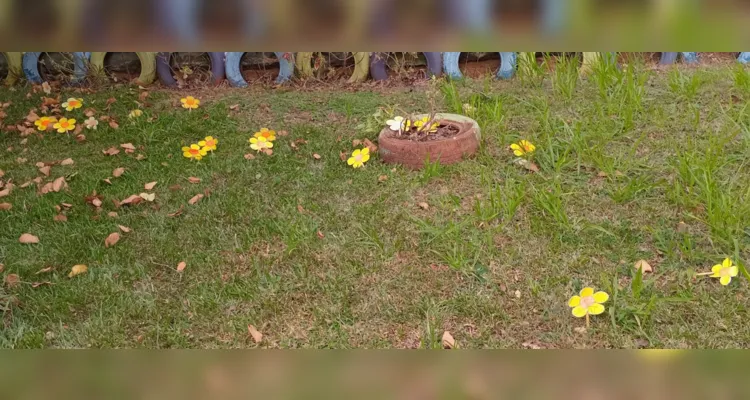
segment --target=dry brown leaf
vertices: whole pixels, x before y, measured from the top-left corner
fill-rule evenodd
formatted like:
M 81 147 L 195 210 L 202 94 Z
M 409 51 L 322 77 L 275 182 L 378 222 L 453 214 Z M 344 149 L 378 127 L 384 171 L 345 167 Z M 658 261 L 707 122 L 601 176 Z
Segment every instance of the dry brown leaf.
M 72 208 L 72 204 L 66 203 L 62 203 L 60 204 L 63 208 L 68 209 Z
M 111 105 L 117 101 L 113 96 L 106 101 L 106 106 L 105 110 L 109 111 Z
M 450 332 L 446 331 L 445 331 L 442 337 L 442 344 L 444 349 L 454 349 L 456 345 L 456 342 Z
M 53 268 L 51 267 L 46 267 L 36 272 L 35 275 L 40 275 L 38 274 L 46 273 L 52 271 Z
M 234 104 L 229 107 L 230 110 L 234 111 L 238 111 L 240 107 L 240 105 L 238 104 Z
M 178 191 L 182 189 L 180 185 L 178 184 L 176 184 L 169 187 L 169 190 L 175 192 L 173 191 Z
M 340 152 L 340 157 L 341 161 L 347 162 L 346 161 L 348 160 L 348 156 L 347 153 L 343 152 Z
M 10 187 L 6 187 L 5 189 L 1 190 L 0 191 L 0 198 L 7 196 L 11 193 L 12 188 Z
M 284 137 L 288 136 L 288 132 L 284 130 L 281 130 L 277 132 L 277 136 Z
M 303 206 L 298 204 L 297 207 L 298 212 L 305 215 L 306 211 Z
M 68 275 L 69 278 L 72 278 L 76 276 L 87 272 L 88 270 L 87 266 L 82 264 L 78 265 L 74 265 L 71 269 L 70 273 Z
M 108 248 L 114 246 L 120 239 L 120 234 L 116 232 L 114 232 L 109 235 L 105 240 L 105 248 Z
M 378 182 L 384 182 L 388 180 L 388 176 L 386 175 L 382 175 L 378 177 Z
M 52 89 L 50 85 L 46 80 L 45 82 L 43 82 L 41 86 L 44 93 L 49 95 L 50 94 L 51 94 Z
M 86 141 L 86 136 L 82 134 L 78 134 L 75 136 L 75 140 L 80 143 L 82 143 Z
M 645 260 L 640 260 L 635 263 L 634 268 L 637 270 L 641 269 L 644 274 L 653 272 L 653 269 L 651 265 Z
M 139 95 L 139 99 L 141 102 L 145 102 L 146 98 L 148 97 L 150 93 L 147 91 L 142 91 Z
M 98 198 L 95 198 L 91 200 L 91 204 L 95 207 L 98 208 L 102 206 L 102 200 Z
M 118 225 L 118 228 L 124 233 L 130 233 L 131 231 L 132 230 L 128 227 L 122 225 Z
M 420 202 L 419 204 L 418 202 L 418 206 L 424 210 L 429 210 L 430 207 L 428 203 L 424 202 Z
M 139 195 L 132 195 L 127 198 L 123 200 L 119 203 L 121 205 L 119 206 L 128 205 L 135 205 L 139 203 L 143 200 Z
M 86 110 L 85 108 L 84 115 L 87 117 L 92 117 L 96 114 L 96 110 L 95 110 L 91 108 L 87 108 Z
M 377 152 L 378 148 L 373 142 L 368 139 L 364 139 L 363 143 L 369 150 L 371 154 L 373 154 Z
M 54 221 L 59 222 L 67 222 L 67 216 L 66 216 L 63 214 L 59 214 L 54 217 Z
M 194 205 L 200 201 L 205 196 L 202 194 L 197 194 L 188 201 L 188 202 L 190 205 Z
M 361 145 L 362 143 L 362 141 L 358 139 L 354 139 L 352 142 L 352 147 L 357 147 Z
M 528 170 L 536 173 L 540 172 L 540 170 L 538 166 L 534 163 L 528 160 L 520 158 L 519 158 L 514 162 L 517 164 Z
M 33 235 L 28 233 L 23 233 L 19 238 L 19 242 L 23 244 L 38 244 L 39 242 L 39 238 Z
M 258 331 L 253 325 L 248 325 L 248 332 L 256 344 L 258 344 L 262 341 L 263 337 L 263 334 Z
M 184 209 L 184 205 L 181 205 L 179 209 L 176 212 L 168 214 L 168 217 L 176 217 L 182 215 Z
M 32 289 L 33 288 L 37 288 L 41 286 L 50 286 L 54 283 L 47 281 L 44 282 L 35 282 L 31 284 Z
M 154 181 L 156 182 L 151 182 L 144 185 L 144 189 L 148 191 L 151 191 L 156 186 L 158 182 Z
M 180 272 L 184 271 L 186 267 L 186 263 L 183 261 L 178 264 L 176 269 L 179 273 Z
M 124 149 L 126 152 L 130 151 L 134 152 L 136 150 L 135 146 L 131 143 L 123 143 L 125 144 L 120 144 L 120 147 Z
M 247 160 L 253 160 L 255 159 L 255 155 L 252 154 L 252 153 L 248 153 L 244 155 L 244 158 Z
M 317 160 L 320 160 L 321 158 L 321 156 L 319 154 L 315 153 L 314 155 L 313 153 L 313 158 Z
M 107 178 L 103 179 L 104 182 L 110 185 L 112 185 L 111 178 Z
M 113 119 L 110 119 L 108 123 L 111 128 L 113 129 L 117 129 L 119 128 L 119 124 Z
M 39 172 L 48 177 L 49 176 L 51 171 L 51 167 L 46 165 L 40 168 L 39 167 Z
M 10 288 L 17 286 L 20 282 L 20 277 L 16 274 L 9 274 L 5 276 L 4 280 L 6 285 Z
M 72 165 L 74 164 L 74 160 L 72 158 L 68 158 L 66 159 L 61 161 L 60 164 L 62 166 L 67 166 Z
M 118 178 L 123 175 L 124 171 L 125 173 L 125 168 L 121 167 L 117 168 L 112 172 L 113 177 Z
M 146 158 L 143 154 L 139 154 L 136 156 L 136 160 L 140 161 L 145 159 Z
M 269 156 L 273 155 L 273 151 L 274 150 L 270 149 L 267 148 L 262 150 L 263 152 L 264 153 Z
M 188 181 L 193 184 L 197 184 L 201 182 L 201 179 L 196 177 L 190 177 L 189 176 Z
M 26 117 L 26 121 L 31 122 L 33 122 L 32 123 L 36 121 L 40 118 L 35 111 L 37 110 L 33 109 L 32 108 Z
M 42 102 L 43 100 L 42 106 L 48 106 L 46 107 L 58 105 L 60 102 L 59 96 L 58 98 L 42 97 Z
M 1 168 L 0 170 L 0 178 L 2 178 L 5 174 L 5 173 Z
M 52 184 L 52 189 L 54 192 L 58 192 L 67 186 L 66 182 L 64 177 L 60 177 L 56 179 L 55 179 Z
M 7 203 L 0 203 L 0 210 L 8 210 L 12 209 L 12 204 L 5 202 Z
M 319 239 L 324 239 L 325 237 L 325 236 L 319 229 L 317 232 L 317 237 L 318 235 Z
M 112 211 L 112 212 L 107 213 L 108 217 L 113 218 L 117 218 L 118 216 L 118 214 L 116 212 Z
M 104 155 L 114 156 L 120 153 L 120 150 L 115 147 L 112 147 L 108 149 L 102 151 Z

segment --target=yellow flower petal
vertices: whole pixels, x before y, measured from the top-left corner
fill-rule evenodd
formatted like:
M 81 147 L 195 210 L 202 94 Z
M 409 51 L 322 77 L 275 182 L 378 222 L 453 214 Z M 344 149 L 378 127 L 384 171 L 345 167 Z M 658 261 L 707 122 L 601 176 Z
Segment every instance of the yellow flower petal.
M 580 318 L 584 317 L 586 316 L 588 312 L 587 309 L 581 306 L 576 306 L 576 307 L 572 309 L 572 313 L 575 317 Z
M 585 287 L 587 288 L 582 289 L 580 293 L 581 298 L 582 297 L 586 297 L 593 296 L 594 294 L 594 289 L 589 287 Z
M 200 146 L 199 146 L 196 144 L 191 144 L 190 147 L 191 149 L 196 150 L 200 150 Z
M 588 309 L 588 313 L 591 315 L 599 315 L 605 312 L 605 307 L 601 304 L 592 304 Z
M 354 150 L 352 154 L 352 157 L 355 157 L 360 155 L 362 151 L 359 149 L 355 150 Z
M 568 307 L 574 308 L 579 306 L 581 302 L 581 298 L 578 296 L 573 296 L 569 301 L 568 305 L 570 306 Z
M 362 157 L 361 162 L 364 163 L 368 161 L 369 161 L 370 157 L 370 155 L 368 154 L 364 154 Z
M 732 277 L 731 277 L 727 275 L 726 276 L 722 276 L 720 279 L 720 283 L 724 286 L 730 285 Z
M 266 145 L 265 147 L 270 149 L 271 148 L 275 147 L 274 146 L 272 142 L 268 141 L 267 143 L 266 141 Z
M 517 144 L 511 144 L 510 147 L 513 150 L 521 150 L 521 147 Z
M 514 150 L 514 155 L 518 156 L 519 157 L 523 156 L 524 154 L 525 153 L 521 150 Z
M 607 302 L 609 298 L 609 296 L 607 293 L 603 292 L 599 291 L 601 292 L 598 292 L 593 295 L 594 299 L 595 302 L 601 304 Z
M 732 277 L 737 277 L 739 271 L 737 266 L 733 266 L 729 268 L 729 275 Z
M 728 258 L 727 258 L 722 262 L 722 266 L 726 268 L 728 268 L 732 266 L 733 265 L 732 261 Z
M 206 141 L 199 141 L 198 144 L 200 146 L 206 146 Z
M 184 151 L 183 154 L 184 157 L 188 158 L 192 157 L 192 154 L 190 152 Z
M 186 146 L 185 146 L 180 149 L 184 152 L 187 152 L 190 148 Z
M 361 150 L 361 154 L 365 155 L 369 155 L 369 148 L 364 148 Z
M 347 161 L 347 164 L 351 166 L 352 165 L 355 163 L 355 159 L 354 157 L 350 157 Z
M 712 267 L 712 273 L 711 277 L 720 277 L 720 274 L 723 269 L 723 266 L 721 265 L 716 265 Z
M 250 148 L 254 150 L 258 150 L 261 148 L 255 143 L 251 144 Z

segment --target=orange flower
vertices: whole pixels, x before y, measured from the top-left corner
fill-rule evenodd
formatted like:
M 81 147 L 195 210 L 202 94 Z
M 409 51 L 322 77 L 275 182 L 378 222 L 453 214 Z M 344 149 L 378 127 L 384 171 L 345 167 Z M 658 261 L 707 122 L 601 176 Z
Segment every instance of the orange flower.
M 69 98 L 66 102 L 62 103 L 62 107 L 64 108 L 68 111 L 72 111 L 75 109 L 81 108 L 83 105 L 83 99 L 77 98 Z
M 271 142 L 275 140 L 276 138 L 275 136 L 276 132 L 267 128 L 261 128 L 261 130 L 260 131 L 255 133 L 253 137 L 258 138 L 264 137 L 267 141 Z
M 57 122 L 57 119 L 54 117 L 49 117 L 45 116 L 36 120 L 35 123 L 36 126 L 39 131 L 44 131 L 48 130 L 51 126 Z
M 196 144 L 192 144 L 188 147 L 182 147 L 183 155 L 184 157 L 197 160 L 201 160 L 207 153 L 207 149 L 203 148 Z
M 195 109 L 197 109 L 200 105 L 200 100 L 195 98 L 192 96 L 188 96 L 185 98 L 181 98 L 182 107 L 190 110 Z
M 212 151 L 216 150 L 218 142 L 218 139 L 216 139 L 211 136 L 208 136 L 203 140 L 198 143 L 199 147 L 200 145 L 204 150 L 208 151 Z
M 76 120 L 74 119 L 61 118 L 58 122 L 53 125 L 54 130 L 55 129 L 60 133 L 67 133 L 67 132 L 75 130 L 76 126 Z

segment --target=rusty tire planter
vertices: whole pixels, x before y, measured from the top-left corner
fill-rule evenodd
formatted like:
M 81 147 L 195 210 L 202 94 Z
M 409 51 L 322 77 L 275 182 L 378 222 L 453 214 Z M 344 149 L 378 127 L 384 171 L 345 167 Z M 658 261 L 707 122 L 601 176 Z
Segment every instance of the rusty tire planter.
M 430 141 L 420 142 L 395 138 L 392 131 L 388 128 L 382 129 L 378 141 L 380 158 L 386 163 L 400 164 L 408 168 L 416 170 L 423 168 L 428 157 L 431 162 L 438 162 L 443 165 L 457 163 L 477 152 L 481 138 L 480 128 L 476 121 L 468 117 L 456 114 L 439 113 L 434 116 L 438 123 L 455 125 L 459 127 L 459 133 L 452 137 Z M 413 117 L 418 119 L 429 115 L 423 114 Z

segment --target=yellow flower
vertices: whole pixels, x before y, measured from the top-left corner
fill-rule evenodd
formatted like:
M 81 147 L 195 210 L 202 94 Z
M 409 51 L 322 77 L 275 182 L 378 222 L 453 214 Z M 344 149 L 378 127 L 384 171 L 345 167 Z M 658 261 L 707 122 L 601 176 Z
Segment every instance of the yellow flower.
M 48 130 L 50 126 L 57 122 L 57 119 L 54 117 L 49 117 L 45 116 L 36 120 L 35 123 L 36 126 L 39 131 L 44 131 Z
M 129 118 L 135 118 L 140 117 L 143 113 L 143 111 L 139 109 L 134 109 L 136 110 L 132 110 L 129 114 Z
M 426 131 L 429 133 L 433 133 L 437 132 L 438 128 L 438 124 L 434 123 L 428 126 L 428 124 L 430 121 L 429 117 L 425 117 L 418 121 L 415 121 L 415 125 L 419 130 L 420 131 Z
M 363 148 L 362 150 L 358 149 L 353 152 L 351 157 L 347 160 L 347 164 L 355 168 L 359 168 L 363 166 L 370 158 L 369 152 L 369 148 Z
M 276 132 L 272 130 L 270 130 L 266 128 L 262 128 L 260 131 L 255 133 L 253 137 L 258 138 L 264 137 L 267 141 L 271 142 L 275 140 L 276 138 L 275 136 Z
M 75 98 L 69 98 L 67 101 L 62 104 L 62 107 L 66 109 L 68 111 L 73 111 L 74 109 L 78 109 L 82 107 L 83 105 L 83 99 Z
M 266 137 L 254 137 L 249 139 L 251 149 L 258 151 L 262 151 L 264 150 L 273 148 L 273 143 L 265 138 Z
M 61 118 L 58 122 L 53 125 L 53 128 L 57 130 L 60 133 L 65 133 L 74 130 L 76 127 L 76 120 L 74 119 Z
M 195 98 L 192 96 L 188 96 L 185 98 L 181 98 L 182 107 L 190 110 L 198 108 L 200 104 L 200 100 Z
M 587 287 L 580 292 L 580 296 L 573 296 L 569 301 L 569 308 L 571 306 L 573 315 L 578 318 L 586 317 L 589 315 L 601 315 L 605 310 L 603 303 L 607 302 L 609 298 L 608 294 L 604 292 L 599 292 L 595 293 L 593 288 Z
M 516 156 L 520 157 L 526 154 L 529 154 L 534 152 L 536 148 L 533 144 L 526 140 L 522 140 L 516 144 L 512 144 L 510 147 L 514 152 Z
M 193 159 L 200 160 L 207 154 L 207 150 L 202 148 L 197 144 L 192 144 L 188 147 L 182 147 L 183 155 L 184 157 Z
M 216 150 L 218 142 L 218 139 L 216 139 L 211 136 L 208 136 L 203 140 L 198 143 L 199 147 L 200 145 L 204 150 L 208 151 L 212 151 Z
M 709 275 L 713 278 L 719 278 L 721 284 L 725 286 L 729 285 L 732 279 L 733 278 L 738 276 L 738 267 L 734 265 L 732 261 L 728 257 L 720 264 L 713 266 L 712 271 L 712 275 Z

